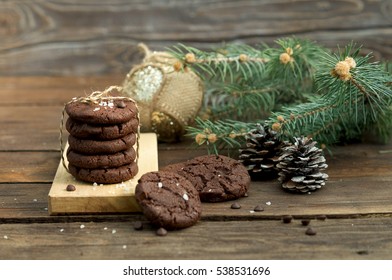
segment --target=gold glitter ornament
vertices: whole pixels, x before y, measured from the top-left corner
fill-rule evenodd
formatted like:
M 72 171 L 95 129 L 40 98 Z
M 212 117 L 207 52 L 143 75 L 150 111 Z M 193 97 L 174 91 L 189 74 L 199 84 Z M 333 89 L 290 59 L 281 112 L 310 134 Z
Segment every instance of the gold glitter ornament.
M 202 104 L 203 92 L 203 84 L 200 78 L 192 71 L 182 71 L 182 63 L 166 52 L 152 52 L 145 44 L 139 44 L 140 50 L 144 52 L 145 56 L 141 64 L 133 67 L 127 75 L 123 83 L 123 94 L 132 98 L 137 101 L 140 113 L 141 132 L 156 132 L 160 141 L 169 142 L 180 140 L 181 136 L 185 133 L 185 127 L 191 124 L 194 120 Z
M 183 128 L 184 129 L 176 120 L 164 113 L 160 112 L 153 112 L 151 118 L 151 127 L 152 131 L 156 133 L 158 138 L 159 139 L 164 142 L 175 142 L 180 140 L 179 137 L 184 133 Z

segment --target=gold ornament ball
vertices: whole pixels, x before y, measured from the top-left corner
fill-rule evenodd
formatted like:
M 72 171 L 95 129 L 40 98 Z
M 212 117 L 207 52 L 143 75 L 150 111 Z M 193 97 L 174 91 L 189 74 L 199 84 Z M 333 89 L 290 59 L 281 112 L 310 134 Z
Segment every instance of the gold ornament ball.
M 179 141 L 183 133 L 183 129 L 179 123 L 173 118 L 165 113 L 161 112 L 154 111 L 151 116 L 151 127 L 152 131 L 156 133 L 158 140 L 165 142 L 175 142 Z

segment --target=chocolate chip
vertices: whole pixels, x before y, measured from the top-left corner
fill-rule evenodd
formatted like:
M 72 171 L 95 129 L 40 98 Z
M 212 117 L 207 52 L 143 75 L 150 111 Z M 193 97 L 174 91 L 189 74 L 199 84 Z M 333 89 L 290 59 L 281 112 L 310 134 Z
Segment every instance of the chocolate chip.
M 315 218 L 318 220 L 322 220 L 323 221 L 327 219 L 327 216 L 325 215 L 319 215 Z
M 118 108 L 125 108 L 126 106 L 125 102 L 121 100 L 122 101 L 117 102 L 116 105 Z
M 301 224 L 304 226 L 308 226 L 310 224 L 310 220 L 309 219 L 305 219 L 301 221 Z
M 305 234 L 308 235 L 315 235 L 318 233 L 311 227 L 310 227 L 306 230 Z
M 166 229 L 161 227 L 162 228 L 159 228 L 156 232 L 157 235 L 159 236 L 163 236 L 167 235 L 167 230 Z
M 241 207 L 241 205 L 237 203 L 233 203 L 231 206 L 231 209 L 240 209 Z
M 258 205 L 254 208 L 255 213 L 256 212 L 260 212 L 264 211 L 264 208 L 262 206 Z
M 291 223 L 291 222 L 293 218 L 291 215 L 286 215 L 282 217 L 283 223 Z
M 136 230 L 142 230 L 143 228 L 143 223 L 139 221 L 137 221 L 133 223 L 133 228 Z
M 72 192 L 70 191 L 75 191 L 76 189 L 76 187 L 74 185 L 70 184 L 68 186 L 67 184 L 66 191 Z

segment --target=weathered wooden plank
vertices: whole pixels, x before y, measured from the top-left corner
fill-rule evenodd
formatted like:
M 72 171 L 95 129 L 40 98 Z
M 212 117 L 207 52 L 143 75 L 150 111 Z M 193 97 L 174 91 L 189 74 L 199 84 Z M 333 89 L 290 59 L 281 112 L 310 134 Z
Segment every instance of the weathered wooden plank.
M 45 182 L 50 183 L 52 182 L 60 159 L 60 152 L 0 152 L 0 183 L 41 183 Z
M 63 106 L 28 106 L 9 106 L 1 108 L 0 113 L 0 150 L 53 150 L 55 149 L 60 150 L 59 136 L 60 134 L 59 130 Z
M 105 73 L 126 73 L 132 64 L 140 60 L 141 56 L 136 47 L 138 42 L 143 41 L 150 44 L 152 48 L 162 49 L 178 42 L 184 42 L 205 48 L 224 41 L 231 42 L 260 43 L 260 41 L 270 43 L 278 37 L 294 35 L 307 37 L 329 47 L 335 47 L 336 43 L 345 44 L 353 40 L 374 51 L 379 58 L 390 59 L 392 54 L 391 27 L 392 6 L 388 0 L 380 1 L 347 0 L 333 1 L 256 1 L 252 0 L 238 1 L 215 0 L 211 1 L 115 1 L 81 3 L 75 0 L 61 1 L 4 1 L 0 3 L 0 33 L 2 37 L 2 44 L 0 48 L 0 71 L 2 75 L 50 74 L 75 75 Z
M 87 76 L 59 76 L 55 77 L 43 76 L 21 76 L 17 77 L 13 76 L 6 76 L 0 77 L 0 83 L 2 86 L 0 89 L 0 106 L 6 106 L 12 105 L 15 106 L 22 106 L 26 105 L 30 106 L 49 105 L 62 105 L 70 100 L 74 97 L 85 96 L 95 91 L 102 91 L 112 85 L 121 85 L 125 78 L 125 74 L 123 75 Z
M 178 231 L 170 232 L 164 237 L 155 236 L 155 229 L 146 224 L 143 231 L 134 231 L 132 223 L 122 222 L 105 222 L 99 223 L 85 222 L 46 224 L 0 224 L 0 259 L 390 259 L 392 255 L 392 238 L 391 233 L 392 219 L 375 217 L 360 219 L 329 219 L 324 221 L 314 220 L 310 224 L 318 233 L 312 237 L 305 234 L 307 227 L 302 226 L 298 219 L 289 224 L 285 224 L 280 221 L 236 221 L 216 222 L 202 221 L 192 227 Z
M 242 198 L 235 201 L 241 205 L 241 209 L 231 209 L 232 201 L 221 203 L 203 203 L 202 220 L 232 220 L 236 219 L 247 220 L 279 219 L 284 215 L 291 215 L 295 217 L 316 217 L 320 215 L 325 215 L 330 218 L 339 217 L 353 217 L 374 214 L 392 214 L 392 194 L 391 190 L 392 182 L 392 176 L 372 180 L 368 179 L 336 179 L 332 176 L 330 180 L 324 188 L 311 194 L 298 195 L 285 192 L 275 180 L 262 182 L 258 181 L 253 181 L 250 188 L 248 197 Z M 48 212 L 44 208 L 48 207 L 47 203 L 49 190 L 49 186 L 45 184 L 4 184 L 0 185 L 0 199 L 1 218 L 18 220 L 22 222 L 28 219 L 34 219 L 51 221 Z M 258 204 L 264 208 L 264 212 L 252 212 Z M 110 220 L 111 216 L 106 218 Z

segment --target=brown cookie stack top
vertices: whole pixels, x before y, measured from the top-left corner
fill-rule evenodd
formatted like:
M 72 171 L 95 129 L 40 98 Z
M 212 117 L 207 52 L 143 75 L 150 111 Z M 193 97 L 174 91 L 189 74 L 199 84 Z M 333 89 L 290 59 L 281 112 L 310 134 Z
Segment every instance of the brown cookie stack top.
M 115 97 L 106 97 L 104 98 L 91 100 L 87 99 L 76 99 L 66 104 L 65 109 L 69 117 L 66 123 L 66 128 L 69 133 L 68 141 L 69 147 L 67 151 L 68 167 L 69 172 L 77 179 L 88 182 L 107 184 L 119 183 L 133 178 L 138 173 L 138 167 L 136 162 L 137 154 L 134 146 L 138 137 L 139 122 L 138 117 L 138 110 L 136 104 L 132 100 Z

